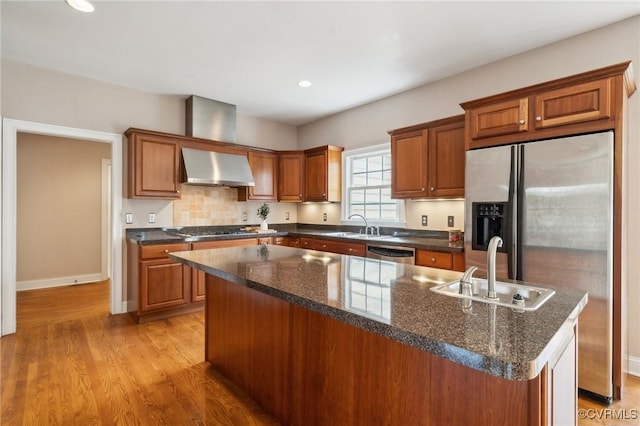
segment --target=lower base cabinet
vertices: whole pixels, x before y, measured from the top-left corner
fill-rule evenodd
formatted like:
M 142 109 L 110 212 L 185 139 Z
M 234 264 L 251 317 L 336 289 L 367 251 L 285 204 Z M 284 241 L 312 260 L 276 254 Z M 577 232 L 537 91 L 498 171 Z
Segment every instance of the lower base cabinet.
M 575 411 L 575 364 L 571 365 L 571 342 L 558 358 L 544 367 L 538 376 L 529 380 L 514 381 L 496 377 L 389 339 L 243 286 L 207 274 L 207 305 L 205 319 L 205 360 L 238 386 L 282 424 L 297 425 L 377 424 L 400 425 L 566 425 Z M 574 380 L 562 385 L 555 384 L 568 378 Z

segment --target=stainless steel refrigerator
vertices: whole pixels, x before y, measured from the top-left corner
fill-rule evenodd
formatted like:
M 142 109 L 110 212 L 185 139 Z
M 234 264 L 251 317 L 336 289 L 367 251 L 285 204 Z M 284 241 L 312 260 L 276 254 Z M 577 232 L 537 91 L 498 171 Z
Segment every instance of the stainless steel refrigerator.
M 577 287 L 589 292 L 589 301 L 579 320 L 578 346 L 579 388 L 608 399 L 613 396 L 612 359 L 613 337 L 612 297 L 613 275 L 613 132 L 598 133 L 467 151 L 465 170 L 465 266 L 477 266 L 486 273 L 486 245 L 493 235 L 500 235 L 505 241 L 497 256 L 496 276 L 562 287 Z

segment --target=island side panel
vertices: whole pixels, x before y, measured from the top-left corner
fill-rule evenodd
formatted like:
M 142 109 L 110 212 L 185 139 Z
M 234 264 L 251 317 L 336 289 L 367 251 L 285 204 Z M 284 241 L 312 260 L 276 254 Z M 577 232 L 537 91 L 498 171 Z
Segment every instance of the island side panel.
M 219 371 L 242 389 L 270 413 L 284 423 L 288 423 L 289 414 L 290 358 L 290 313 L 291 305 L 276 298 L 271 297 L 237 284 L 206 274 L 205 359 Z

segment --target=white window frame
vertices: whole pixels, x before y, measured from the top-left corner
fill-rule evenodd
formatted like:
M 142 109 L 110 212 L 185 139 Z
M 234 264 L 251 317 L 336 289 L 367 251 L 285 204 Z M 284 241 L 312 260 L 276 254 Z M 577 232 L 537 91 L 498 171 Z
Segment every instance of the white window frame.
M 342 188 L 343 200 L 341 208 L 341 223 L 345 225 L 364 225 L 362 219 L 357 217 L 348 220 L 348 215 L 349 207 L 351 202 L 349 189 L 352 175 L 351 168 L 351 159 L 363 156 L 368 156 L 378 152 L 382 153 L 386 152 L 390 152 L 390 143 L 384 143 L 363 148 L 347 150 L 343 151 L 342 161 L 343 171 Z M 405 204 L 404 200 L 397 199 L 397 220 L 393 221 L 367 218 L 368 224 L 377 226 L 406 228 L 405 213 Z

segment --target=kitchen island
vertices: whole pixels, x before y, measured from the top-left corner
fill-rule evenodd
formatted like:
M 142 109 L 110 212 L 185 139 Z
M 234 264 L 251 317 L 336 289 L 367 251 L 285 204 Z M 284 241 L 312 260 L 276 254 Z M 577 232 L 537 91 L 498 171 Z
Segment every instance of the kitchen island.
M 458 272 L 392 263 L 378 260 L 285 247 L 267 245 L 171 253 L 169 257 L 206 272 L 205 359 L 250 395 L 283 424 L 507 424 L 530 425 L 575 423 L 576 394 L 575 333 L 578 316 L 588 299 L 584 291 L 556 288 L 556 294 L 536 311 L 528 312 L 477 302 L 464 309 L 459 299 L 436 294 L 428 289 L 434 285 L 459 278 Z

